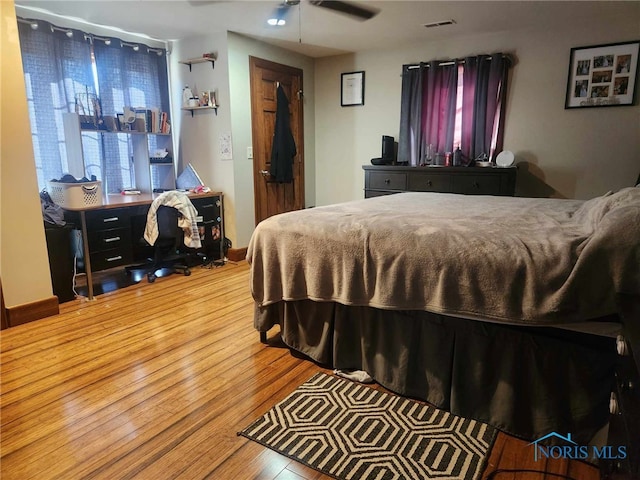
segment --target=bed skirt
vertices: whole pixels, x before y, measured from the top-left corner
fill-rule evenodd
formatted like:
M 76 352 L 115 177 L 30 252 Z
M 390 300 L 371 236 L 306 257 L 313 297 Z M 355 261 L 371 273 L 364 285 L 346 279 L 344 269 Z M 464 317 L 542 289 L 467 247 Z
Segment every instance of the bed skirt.
M 419 311 L 388 311 L 365 307 L 350 307 L 335 303 L 304 300 L 255 307 L 254 327 L 263 333 L 279 324 L 283 343 L 329 368 L 366 370 L 381 386 L 402 395 L 426 401 L 453 414 L 482 421 L 530 442 L 554 431 L 563 436 L 570 432 L 577 443 L 585 444 L 608 422 L 610 394 L 613 388 L 616 357 L 615 339 L 554 328 L 526 327 L 475 321 Z

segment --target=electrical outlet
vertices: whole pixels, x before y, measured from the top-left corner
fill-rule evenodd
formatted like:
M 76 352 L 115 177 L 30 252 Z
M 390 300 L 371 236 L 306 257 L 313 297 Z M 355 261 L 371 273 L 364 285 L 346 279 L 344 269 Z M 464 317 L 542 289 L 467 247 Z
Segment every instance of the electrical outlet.
M 252 160 L 253 158 L 253 151 L 252 147 L 247 147 L 247 159 Z

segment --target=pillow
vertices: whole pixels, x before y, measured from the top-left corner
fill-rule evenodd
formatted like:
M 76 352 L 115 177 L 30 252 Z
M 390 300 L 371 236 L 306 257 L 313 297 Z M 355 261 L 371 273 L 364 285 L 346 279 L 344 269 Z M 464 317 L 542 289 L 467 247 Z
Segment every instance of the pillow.
M 634 205 L 640 208 L 640 189 L 633 187 L 626 187 L 614 193 L 610 191 L 602 196 L 584 202 L 574 213 L 573 219 L 581 223 L 586 223 L 595 229 L 607 213 L 620 207 Z

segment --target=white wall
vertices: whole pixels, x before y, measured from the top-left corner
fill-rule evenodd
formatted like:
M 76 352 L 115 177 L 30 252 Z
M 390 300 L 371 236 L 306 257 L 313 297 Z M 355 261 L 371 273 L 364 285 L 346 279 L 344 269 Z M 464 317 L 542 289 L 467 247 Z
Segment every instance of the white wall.
M 570 49 L 574 47 L 634 40 L 638 37 L 638 18 L 619 18 L 615 24 L 582 25 L 560 31 L 539 29 L 535 31 L 503 32 L 431 43 L 410 45 L 405 48 L 362 53 L 319 59 L 316 64 L 316 179 L 317 206 L 362 198 L 364 175 L 361 167 L 381 155 L 381 134 L 391 135 L 398 138 L 400 109 L 401 69 L 403 64 L 501 51 L 513 54 L 516 59 L 510 82 L 506 116 L 504 148 L 514 152 L 519 166 L 517 196 L 551 196 L 585 199 L 632 184 L 640 172 L 640 106 L 564 110 Z M 340 108 L 340 73 L 358 70 L 366 71 L 365 106 Z
M 47 252 L 43 219 L 40 204 L 23 72 L 15 13 L 13 1 L 0 1 L 0 42 L 1 46 L 0 125 L 1 162 L 0 175 L 0 274 L 5 302 L 7 308 L 38 301 L 49 298 L 53 295 Z

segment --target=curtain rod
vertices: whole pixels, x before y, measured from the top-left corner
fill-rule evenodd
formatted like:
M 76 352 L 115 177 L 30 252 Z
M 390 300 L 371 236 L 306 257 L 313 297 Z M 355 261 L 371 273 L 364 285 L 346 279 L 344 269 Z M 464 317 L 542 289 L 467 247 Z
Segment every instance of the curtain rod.
M 142 44 L 126 42 L 115 37 L 112 38 L 99 36 L 89 33 L 81 32 L 85 41 L 88 41 L 92 46 L 94 39 L 103 41 L 105 45 L 110 46 L 113 40 L 119 40 L 121 48 L 126 47 L 130 47 L 135 51 L 139 51 L 141 45 L 146 48 L 147 53 L 154 53 L 161 57 L 165 52 L 168 56 L 166 49 L 149 47 L 149 46 Z M 74 29 L 58 27 L 45 20 L 41 20 L 48 25 L 52 32 L 58 31 L 63 32 L 70 38 L 72 38 Z M 28 25 L 34 30 L 38 30 L 39 26 L 38 20 L 32 19 L 24 19 L 20 17 L 17 17 L 17 22 Z
M 460 60 L 454 59 L 456 60 L 444 61 L 440 62 L 437 66 L 442 66 L 455 65 L 456 61 L 460 64 L 464 64 L 466 60 Z M 418 64 L 410 64 L 404 65 L 407 69 L 411 69 L 420 68 L 420 63 Z M 511 56 L 505 54 L 501 56 L 510 63 L 512 63 Z M 421 62 L 425 67 L 429 67 L 429 62 Z M 484 60 L 491 61 L 491 56 L 487 56 Z
M 84 31 L 78 27 L 60 27 L 51 23 L 51 20 L 44 18 L 25 18 L 18 15 L 16 17 L 18 23 L 29 25 L 33 30 L 37 30 L 40 26 L 39 22 L 49 25 L 57 30 L 65 32 L 74 31 L 84 36 L 85 40 L 91 40 L 91 38 L 102 39 L 111 37 L 111 40 L 118 41 L 123 40 L 117 36 L 122 35 L 126 38 L 137 38 L 132 43 L 138 43 L 152 52 L 157 54 L 157 50 L 165 50 L 169 55 L 168 42 L 164 40 L 160 40 L 141 34 L 129 32 L 112 27 L 94 24 L 90 22 L 80 21 L 83 25 L 87 25 L 91 27 L 95 27 L 108 32 L 104 37 L 96 34 Z M 52 14 L 62 20 L 64 24 L 68 20 L 75 22 L 77 21 L 60 15 Z M 22 9 L 31 10 L 41 13 L 39 9 L 29 7 L 15 6 Z M 148 41 L 154 42 L 154 44 L 162 44 L 165 46 L 150 46 L 144 43 Z

